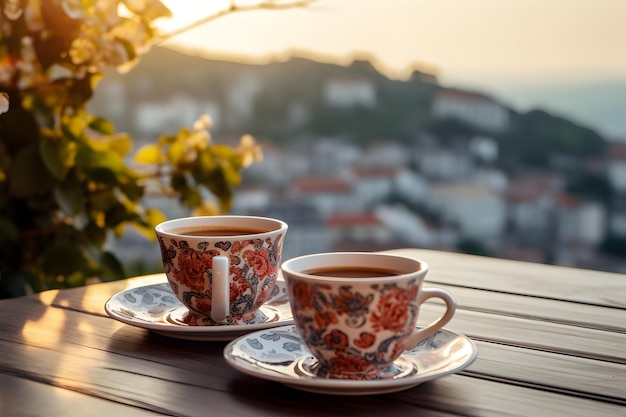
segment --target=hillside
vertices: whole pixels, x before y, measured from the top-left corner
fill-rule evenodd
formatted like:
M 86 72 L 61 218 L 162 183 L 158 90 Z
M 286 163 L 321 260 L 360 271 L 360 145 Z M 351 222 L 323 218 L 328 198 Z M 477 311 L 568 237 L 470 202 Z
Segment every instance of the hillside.
M 232 136 L 250 132 L 272 141 L 287 141 L 300 137 L 332 136 L 365 143 L 371 139 L 410 140 L 421 132 L 428 132 L 443 139 L 447 136 L 462 139 L 485 133 L 455 120 L 433 120 L 431 116 L 432 100 L 437 91 L 441 88 L 433 75 L 417 72 L 407 81 L 393 80 L 379 73 L 368 61 L 356 61 L 346 67 L 299 58 L 263 65 L 255 65 L 205 59 L 158 47 L 143 57 L 139 64 L 127 74 L 110 74 L 99 88 L 106 89 L 109 82 L 124 85 L 125 99 L 132 109 L 146 102 L 166 102 L 173 97 L 181 96 L 200 101 L 212 100 L 222 111 L 232 105 L 233 90 L 249 88 L 253 91 L 252 113 L 248 121 L 241 118 L 221 125 L 217 134 Z M 585 157 L 603 154 L 606 142 L 598 133 L 564 118 L 533 109 L 523 113 L 510 109 L 512 116 L 511 130 L 495 137 L 500 143 L 505 169 L 515 169 L 521 166 L 550 167 L 555 156 L 573 158 L 576 166 Z M 324 89 L 327 82 L 333 79 L 364 79 L 376 86 L 376 106 L 331 107 L 325 102 Z M 114 121 L 118 129 L 136 134 L 132 111 Z M 300 124 L 287 123 L 297 107 L 306 110 L 307 118 Z M 92 109 L 101 112 L 106 106 L 96 94 Z

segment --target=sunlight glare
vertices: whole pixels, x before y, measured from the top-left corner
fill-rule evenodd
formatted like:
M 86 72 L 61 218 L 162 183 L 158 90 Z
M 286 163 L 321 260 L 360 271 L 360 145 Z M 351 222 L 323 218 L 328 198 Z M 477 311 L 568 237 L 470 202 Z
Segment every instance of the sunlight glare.
M 34 321 L 28 321 L 23 325 L 22 334 L 26 345 L 31 346 L 35 346 L 53 350 L 58 348 L 59 342 L 59 335 L 63 335 L 66 324 L 66 318 L 64 310 L 48 307 L 40 318 Z
M 159 19 L 156 23 L 157 28 L 164 34 L 178 30 L 223 10 L 229 7 L 231 1 L 225 0 L 214 0 L 210 1 L 202 0 L 161 0 L 164 5 L 172 12 L 172 18 Z

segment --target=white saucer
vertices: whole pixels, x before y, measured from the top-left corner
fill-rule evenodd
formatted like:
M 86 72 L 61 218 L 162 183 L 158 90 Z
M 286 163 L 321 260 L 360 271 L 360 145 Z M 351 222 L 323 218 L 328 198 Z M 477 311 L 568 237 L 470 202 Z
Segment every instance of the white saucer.
M 351 380 L 320 377 L 306 370 L 314 360 L 293 326 L 284 326 L 243 335 L 230 343 L 224 348 L 224 356 L 228 364 L 241 372 L 264 379 L 279 382 L 297 389 L 316 393 L 336 395 L 367 395 L 389 393 L 409 389 L 429 380 L 461 371 L 472 363 L 477 355 L 476 345 L 466 336 L 443 329 L 423 341 L 413 350 L 405 352 L 394 364 L 399 371 L 397 375 L 385 376 L 375 380 Z
M 176 298 L 167 282 L 143 286 L 123 291 L 110 298 L 105 305 L 105 311 L 111 317 L 117 320 L 130 325 L 151 330 L 156 333 L 173 338 L 203 341 L 229 341 L 252 331 L 256 330 L 285 325 L 293 323 L 292 314 L 289 304 L 286 284 L 280 276 L 272 292 L 272 296 L 261 308 L 257 313 L 255 318 L 259 321 L 245 324 L 234 324 L 197 326 L 187 325 L 182 320 L 188 309 Z M 258 320 L 259 315 L 264 319 Z

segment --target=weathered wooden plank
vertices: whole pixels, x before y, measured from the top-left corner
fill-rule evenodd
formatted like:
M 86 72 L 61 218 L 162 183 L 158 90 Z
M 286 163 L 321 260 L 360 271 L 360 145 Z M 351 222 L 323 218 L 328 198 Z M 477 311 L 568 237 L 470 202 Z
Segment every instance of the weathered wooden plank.
M 514 296 L 518 301 L 513 303 L 511 299 L 501 300 L 499 305 L 493 306 L 487 301 L 484 311 L 467 310 L 463 303 L 447 327 L 477 339 L 574 355 L 595 359 L 603 359 L 620 363 L 626 363 L 626 333 L 620 333 L 600 328 L 590 328 L 550 322 L 544 319 L 536 320 L 532 317 L 516 316 L 524 309 L 541 311 L 541 307 L 545 305 L 544 301 L 531 297 Z M 87 290 L 82 301 L 79 291 L 63 292 L 44 302 L 59 306 L 103 315 L 103 296 L 108 294 L 107 286 L 95 285 Z M 427 303 L 421 308 L 419 324 L 424 325 L 434 319 L 442 310 L 436 303 Z M 572 303 L 560 302 L 559 306 L 563 307 L 562 318 L 567 319 L 567 311 L 576 310 L 576 304 Z M 480 293 L 472 297 L 476 300 L 493 296 L 493 293 L 477 290 L 471 290 Z M 618 310 L 594 306 L 593 309 L 602 309 L 609 314 Z M 129 287 L 140 281 L 142 285 L 149 280 L 134 281 L 124 283 Z M 159 276 L 152 276 L 149 281 L 154 280 L 158 281 Z M 506 308 L 507 302 L 510 308 L 504 311 L 498 311 Z M 539 303 L 540 307 L 534 308 L 535 303 Z M 39 297 L 50 297 L 43 295 Z
M 499 315 L 477 311 L 459 309 L 446 327 L 450 329 L 464 334 L 473 339 L 569 355 L 624 364 L 626 363 L 626 333 L 619 333 L 603 330 L 567 325 L 540 320 L 534 320 L 511 316 Z M 421 307 L 419 323 L 425 325 L 436 318 L 443 311 L 439 305 L 426 304 Z
M 430 416 L 500 416 L 504 415 L 517 416 L 539 415 L 562 416 L 582 415 L 613 416 L 624 409 L 618 405 L 505 383 L 458 375 L 453 375 L 423 384 L 413 389 L 393 394 L 358 398 L 321 396 L 291 389 L 276 383 L 253 378 L 218 364 L 212 352 L 201 361 L 187 359 L 184 367 L 170 365 L 148 360 L 113 353 L 105 360 L 45 349 L 28 347 L 20 350 L 16 357 L 8 357 L 16 367 L 21 363 L 14 360 L 27 360 L 31 362 L 28 375 L 23 377 L 42 381 L 52 386 L 131 406 L 131 411 L 116 415 L 141 415 L 136 409 L 149 410 L 167 415 L 188 416 L 225 415 L 251 416 L 309 416 L 342 415 L 376 416 L 382 415 L 407 416 L 421 415 Z M 3 359 L 3 372 L 7 371 L 6 364 Z M 192 348 L 194 357 L 198 352 Z
M 42 311 L 28 304 L 28 311 L 35 313 L 32 319 L 19 321 L 15 318 L 24 315 L 12 309 L 5 309 L 5 304 L 0 302 L 0 339 L 7 341 L 2 346 L 1 366 L 53 376 L 59 361 L 72 363 L 70 372 L 80 372 L 106 363 L 108 368 L 121 370 L 128 369 L 160 379 L 170 379 L 167 370 L 174 366 L 179 374 L 184 371 L 190 373 L 178 382 L 190 381 L 197 377 L 197 372 L 210 374 L 214 377 L 227 378 L 233 374 L 222 358 L 224 343 L 192 342 L 163 337 L 144 330 L 125 325 L 108 318 L 59 308 L 42 306 Z M 539 385 L 589 392 L 590 396 L 599 395 L 620 396 L 623 388 L 612 387 L 611 384 L 624 378 L 625 366 L 617 361 L 607 362 L 569 355 L 547 354 L 543 351 L 573 350 L 578 347 L 599 356 L 604 355 L 604 344 L 595 339 L 599 334 L 573 334 L 565 338 L 554 331 L 550 323 L 527 321 L 527 331 L 521 332 L 505 324 L 511 317 L 501 317 L 505 322 L 499 322 L 495 316 L 470 311 L 465 313 L 481 316 L 488 321 L 487 326 L 474 316 L 454 318 L 468 333 L 474 331 L 485 339 L 499 339 L 498 344 L 480 343 L 479 358 L 469 369 L 491 377 L 521 382 L 533 381 Z M 598 381 L 605 371 L 610 374 L 621 374 L 612 381 Z M 569 381 L 568 373 L 557 373 L 562 366 L 569 367 L 569 374 L 578 374 L 575 381 Z M 60 356 L 41 362 L 38 355 L 54 352 Z M 34 348 L 37 353 L 29 353 L 29 357 L 20 357 Z M 524 349 L 507 346 L 530 345 Z M 65 378 L 76 379 L 76 375 L 70 374 Z M 161 373 L 154 375 L 155 369 L 163 369 Z M 604 336 L 613 334 L 609 332 L 598 332 Z M 570 328 L 570 326 L 554 325 L 561 328 Z M 537 325 L 549 327 L 538 330 Z M 534 344 L 543 346 L 539 350 Z
M 424 249 L 397 249 L 390 252 L 421 259 L 429 264 L 430 271 L 426 279 L 427 282 L 444 284 L 519 294 L 598 305 L 622 308 L 626 308 L 626 275 L 574 268 L 500 259 Z
M 479 342 L 479 356 L 475 363 L 460 375 L 451 375 L 400 393 L 359 398 L 319 396 L 241 374 L 228 366 L 221 357 L 224 343 L 183 341 L 164 337 L 120 323 L 105 316 L 103 305 L 110 296 L 126 288 L 165 280 L 162 274 L 64 291 L 52 291 L 34 296 L 0 302 L 0 395 L 5 392 L 3 381 L 16 381 L 25 387 L 24 392 L 39 392 L 31 383 L 47 392 L 70 392 L 83 398 L 87 396 L 115 405 L 128 403 L 129 409 L 113 415 L 144 415 L 147 411 L 169 415 L 195 416 L 235 414 L 245 416 L 319 416 L 333 414 L 384 415 L 469 416 L 536 415 L 565 416 L 582 415 L 607 416 L 621 415 L 626 394 L 626 334 L 623 323 L 624 277 L 619 275 L 429 251 L 411 250 L 411 254 L 426 260 L 431 266 L 428 282 L 430 286 L 447 286 L 459 300 L 459 310 L 447 328 L 465 333 Z M 442 310 L 435 302 L 423 306 L 420 323 L 428 322 Z M 600 287 L 590 290 L 590 280 Z M 14 401 L 8 411 L 15 412 Z
M 623 415 L 624 407 L 617 404 L 613 404 L 545 391 L 538 389 L 468 377 L 464 375 L 450 375 L 450 376 L 427 383 L 405 392 L 394 394 L 393 400 L 423 405 L 436 410 L 446 410 L 466 416 L 496 417 L 509 416 L 527 417 L 532 416 L 567 417 L 578 416 L 614 417 Z
M 597 398 L 619 404 L 626 405 L 626 365 L 607 362 L 522 348 L 504 346 L 486 342 L 477 342 L 480 354 L 468 372 L 473 375 L 484 376 L 490 378 L 508 379 L 516 384 L 523 384 L 546 390 L 571 392 L 582 397 Z
M 155 274 L 105 283 L 101 283 L 70 289 L 65 289 L 61 291 L 55 290 L 44 292 L 36 295 L 40 300 L 42 304 L 55 306 L 82 311 L 94 314 L 106 315 L 104 308 L 105 302 L 112 296 L 127 289 L 163 282 L 167 282 L 164 274 Z
M 512 294 L 439 284 L 429 285 L 448 290 L 453 294 L 460 308 L 493 314 L 508 315 L 516 317 L 538 320 L 623 333 L 626 333 L 626 309 L 621 309 L 542 298 L 523 296 Z
M 142 417 L 164 415 L 139 408 L 105 400 L 83 393 L 58 387 L 51 385 L 0 373 L 0 416 L 7 417 L 26 417 L 53 416 L 74 417 L 97 416 L 133 416 Z

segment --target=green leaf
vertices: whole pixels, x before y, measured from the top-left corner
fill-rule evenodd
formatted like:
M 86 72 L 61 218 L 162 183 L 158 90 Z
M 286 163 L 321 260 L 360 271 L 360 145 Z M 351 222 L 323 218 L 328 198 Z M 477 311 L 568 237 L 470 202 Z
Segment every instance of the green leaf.
M 57 185 L 54 189 L 54 197 L 56 202 L 63 212 L 72 218 L 82 212 L 85 206 L 85 197 L 80 183 L 73 178 L 68 178 L 67 180 Z
M 141 147 L 136 153 L 134 157 L 134 161 L 141 164 L 158 164 L 163 162 L 163 159 L 160 153 L 160 147 L 154 144 L 148 144 Z
M 211 147 L 210 150 L 213 155 L 216 159 L 231 161 L 235 162 L 236 160 L 241 159 L 240 155 L 236 151 L 236 150 L 229 146 L 220 144 L 218 144 Z
M 63 180 L 74 165 L 77 152 L 77 143 L 69 141 L 64 138 L 43 138 L 40 143 L 40 152 L 44 163 L 49 172 L 58 180 Z
M 180 200 L 186 205 L 193 208 L 198 207 L 202 204 L 203 200 L 201 195 L 197 188 L 193 188 L 189 187 L 181 191 L 180 196 Z
M 75 287 L 84 286 L 89 275 L 90 275 L 88 270 L 86 274 L 84 271 L 77 271 L 73 273 L 66 276 L 64 282 L 63 282 L 65 287 Z
M 107 230 L 105 228 L 101 228 L 92 222 L 91 222 L 85 227 L 84 232 L 85 236 L 88 241 L 98 247 L 102 247 L 106 241 L 107 234 Z
M 171 144 L 167 152 L 167 158 L 171 164 L 175 166 L 179 165 L 184 155 L 184 150 L 183 146 L 181 142 L 176 142 Z
M 112 205 L 106 212 L 106 223 L 107 227 L 113 228 L 127 220 L 129 216 L 125 206 L 120 203 Z
M 194 175 L 198 181 L 203 182 L 208 180 L 218 167 L 213 154 L 208 151 L 204 151 L 199 154 L 196 163 L 194 167 Z
M 115 131 L 115 128 L 112 122 L 107 119 L 100 117 L 95 116 L 88 126 L 92 129 L 102 134 L 107 135 L 113 135 Z
M 79 270 L 88 266 L 89 262 L 85 256 L 82 248 L 77 242 L 57 242 L 47 247 L 43 254 L 43 268 L 46 273 L 53 276 L 61 275 L 68 276 Z
M 167 220 L 167 218 L 164 213 L 159 210 L 155 208 L 147 208 L 145 213 L 142 217 L 142 220 L 139 222 L 131 223 L 132 227 L 136 229 L 141 235 L 147 239 L 152 241 L 156 239 L 154 229 L 158 224 Z
M 98 167 L 90 171 L 88 175 L 89 179 L 97 183 L 105 185 L 114 186 L 118 184 L 118 178 L 114 172 L 110 169 L 101 167 Z
M 126 173 L 128 174 L 117 178 L 119 179 L 119 188 L 130 201 L 137 202 L 142 198 L 144 194 L 145 187 L 140 184 L 136 176 Z
M 70 105 L 76 108 L 79 108 L 83 106 L 92 98 L 93 94 L 92 83 L 91 78 L 91 74 L 87 73 L 85 77 L 81 78 L 75 78 L 69 86 L 68 90 L 70 101 Z M 81 114 L 81 118 L 83 117 Z
M 61 128 L 64 137 L 74 141 L 79 141 L 83 137 L 85 130 L 85 121 L 82 116 L 65 116 Z
M 133 147 L 133 143 L 132 138 L 127 134 L 123 133 L 108 137 L 104 142 L 110 150 L 116 153 L 120 156 L 123 157 L 127 155 Z
M 101 278 L 105 281 L 109 280 L 109 278 L 114 279 L 121 279 L 125 278 L 125 274 L 123 266 L 119 260 L 110 252 L 103 252 L 100 258 L 100 264 L 104 269 L 104 273 Z
M 12 220 L 4 216 L 0 216 L 0 238 L 12 241 L 17 240 L 19 233 L 19 229 Z
M 220 209 L 223 213 L 229 211 L 232 204 L 233 192 L 232 188 L 230 187 L 228 183 L 222 175 L 216 175 L 213 181 L 210 182 L 206 185 L 211 192 L 219 199 Z
M 91 143 L 90 146 L 85 146 L 81 147 L 76 157 L 76 165 L 86 168 L 96 169 L 97 168 L 106 168 L 116 174 L 121 173 L 126 168 L 122 156 L 111 150 L 107 149 L 101 144 Z
M 239 185 L 241 181 L 240 171 L 238 170 L 229 163 L 223 160 L 221 164 L 220 163 L 221 170 L 226 181 L 232 185 L 235 186 Z
M 49 189 L 53 183 L 52 177 L 42 161 L 37 145 L 30 145 L 20 150 L 13 161 L 8 173 L 9 187 L 9 192 L 16 197 L 30 197 Z
M 179 192 L 187 188 L 188 187 L 187 178 L 182 174 L 178 173 L 174 173 L 171 177 L 170 182 L 171 187 L 177 192 Z
M 100 212 L 104 213 L 110 209 L 114 205 L 118 203 L 118 200 L 115 196 L 111 190 L 95 193 L 88 196 L 88 205 L 90 209 L 95 212 Z

